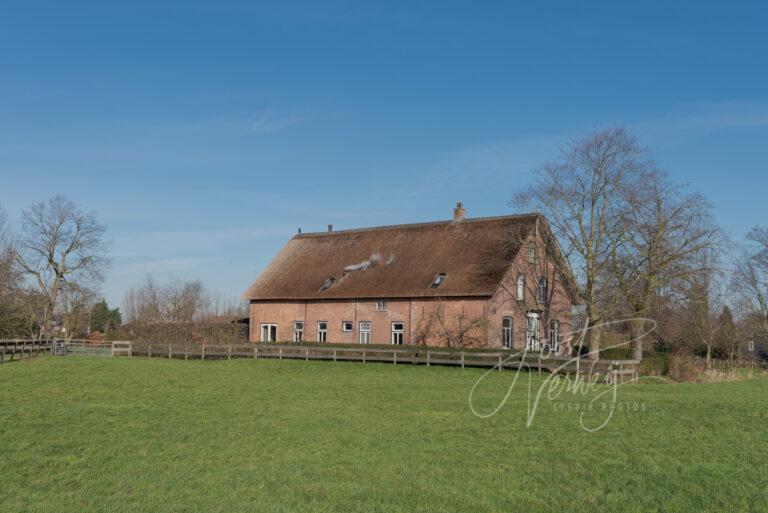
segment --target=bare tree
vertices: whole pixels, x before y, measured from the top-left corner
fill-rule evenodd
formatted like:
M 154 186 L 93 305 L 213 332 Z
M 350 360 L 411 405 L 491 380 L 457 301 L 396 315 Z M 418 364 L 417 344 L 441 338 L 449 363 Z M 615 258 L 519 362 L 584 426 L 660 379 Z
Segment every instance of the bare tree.
M 756 227 L 747 234 L 750 245 L 744 252 L 738 260 L 732 278 L 732 287 L 738 295 L 747 313 L 761 320 L 763 335 L 768 339 L 768 227 Z
M 430 339 L 435 338 L 444 340 L 447 347 L 455 348 L 470 347 L 485 341 L 489 324 L 488 320 L 481 316 L 475 317 L 467 314 L 462 310 L 455 314 L 446 314 L 446 305 L 440 300 L 432 306 L 419 322 L 415 332 L 416 343 L 420 345 L 426 345 Z
M 682 276 L 700 271 L 697 267 L 702 261 L 696 257 L 702 252 L 719 244 L 719 232 L 712 219 L 708 202 L 698 194 L 686 192 L 685 187 L 671 183 L 665 174 L 655 171 L 638 174 L 631 186 L 623 189 L 627 208 L 623 208 L 618 220 L 621 225 L 614 233 L 619 237 L 612 246 L 611 265 L 612 277 L 620 296 L 626 300 L 631 318 L 629 322 L 632 355 L 633 359 L 642 359 L 644 320 L 649 314 L 654 296 L 665 281 L 675 280 Z
M 131 323 L 140 322 L 177 321 L 191 322 L 199 320 L 210 313 L 210 302 L 209 295 L 203 284 L 198 280 L 187 281 L 173 277 L 164 285 L 158 285 L 152 276 L 147 276 L 139 287 L 129 289 L 124 296 L 123 307 L 127 322 Z
M 564 254 L 571 262 L 577 279 L 580 283 L 579 295 L 585 311 L 585 328 L 589 327 L 589 354 L 591 358 L 598 358 L 600 343 L 600 331 L 598 327 L 608 306 L 601 299 L 601 275 L 609 266 L 616 242 L 624 239 L 624 226 L 620 221 L 626 209 L 626 189 L 636 182 L 635 177 L 651 168 L 652 164 L 634 137 L 622 127 L 597 131 L 575 142 L 563 150 L 559 159 L 538 169 L 536 184 L 514 197 L 513 204 L 521 208 L 535 210 L 545 215 L 553 231 L 562 244 Z M 603 294 L 602 296 L 618 300 L 618 297 Z
M 36 285 L 45 298 L 44 331 L 45 336 L 50 336 L 49 319 L 57 306 L 62 289 L 69 287 L 83 287 L 88 284 L 100 282 L 103 278 L 103 273 L 109 262 L 105 255 L 107 245 L 104 239 L 106 227 L 98 222 L 95 213 L 83 209 L 73 202 L 60 195 L 45 202 L 36 203 L 30 208 L 22 212 L 21 237 L 14 257 L 24 273 L 32 277 Z
M 721 285 L 721 272 L 717 270 L 717 260 L 718 254 L 710 250 L 702 252 L 700 257 L 702 261 L 697 272 L 690 274 L 689 278 L 688 307 L 688 319 L 696 341 L 704 349 L 705 357 L 705 366 L 711 369 L 712 361 L 712 354 L 717 342 L 717 338 L 722 318 L 717 314 L 724 308 L 724 298 Z

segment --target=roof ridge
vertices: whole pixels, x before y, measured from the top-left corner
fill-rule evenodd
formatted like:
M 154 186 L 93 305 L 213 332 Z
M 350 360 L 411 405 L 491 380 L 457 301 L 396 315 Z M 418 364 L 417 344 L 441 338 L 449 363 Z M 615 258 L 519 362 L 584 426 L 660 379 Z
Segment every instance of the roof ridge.
M 306 232 L 297 234 L 292 238 L 297 238 L 323 236 L 327 236 L 367 231 L 372 231 L 399 228 L 414 228 L 445 224 L 458 224 L 489 221 L 518 218 L 533 217 L 541 215 L 536 212 L 530 212 L 528 213 L 507 215 L 466 218 L 458 223 L 452 220 L 445 220 L 424 222 L 412 223 L 406 223 L 387 225 L 368 227 L 354 228 L 342 230 L 315 232 Z

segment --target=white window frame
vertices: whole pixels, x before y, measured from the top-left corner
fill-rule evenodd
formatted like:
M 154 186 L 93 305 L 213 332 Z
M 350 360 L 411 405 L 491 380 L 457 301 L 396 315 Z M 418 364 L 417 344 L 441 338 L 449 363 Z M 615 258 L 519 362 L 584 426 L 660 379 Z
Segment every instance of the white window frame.
M 535 264 L 537 260 L 537 249 L 535 244 L 530 242 L 528 250 L 528 263 L 531 264 Z
M 354 330 L 354 325 L 353 321 L 342 321 L 342 326 L 341 331 L 344 332 L 353 332 Z M 348 325 L 350 329 L 346 329 L 346 325 Z
M 317 321 L 317 342 L 327 342 L 328 322 L 326 321 Z M 321 328 L 321 324 L 325 324 L 325 328 Z
M 388 305 L 387 300 L 380 299 L 382 300 L 376 300 L 376 310 L 379 311 L 387 311 Z
M 372 322 L 370 321 L 359 321 L 359 338 L 358 340 L 360 344 L 370 344 L 371 340 Z
M 516 279 L 516 300 L 520 301 L 524 300 L 525 292 L 525 274 L 519 273 Z
M 548 341 L 551 351 L 559 351 L 560 347 L 560 332 L 559 334 L 560 323 L 558 319 L 553 319 L 549 321 L 549 334 Z
M 271 323 L 260 323 L 260 338 L 261 342 L 264 342 L 268 343 L 277 341 L 277 324 Z M 273 338 L 272 340 L 265 340 L 265 327 L 268 330 L 266 339 Z M 274 330 L 274 339 L 272 336 L 272 330 Z
M 503 316 L 502 319 L 502 348 L 508 349 L 512 349 L 513 345 L 513 321 L 511 316 Z M 505 321 L 508 321 L 509 325 L 505 327 Z
M 548 299 L 548 282 L 547 277 L 541 276 L 537 282 L 537 296 L 538 303 L 542 304 L 546 304 Z
M 540 348 L 540 323 L 541 319 L 539 314 L 535 312 L 530 312 L 526 314 L 526 320 L 527 324 L 526 329 L 526 350 L 533 351 L 538 351 Z
M 405 340 L 404 335 L 405 323 L 401 321 L 393 321 L 391 324 L 391 345 L 404 345 Z M 401 329 L 396 329 L 394 325 L 401 325 Z M 399 338 L 399 343 L 395 341 Z
M 293 342 L 302 342 L 304 339 L 304 321 L 294 321 L 293 326 L 293 339 L 292 337 Z

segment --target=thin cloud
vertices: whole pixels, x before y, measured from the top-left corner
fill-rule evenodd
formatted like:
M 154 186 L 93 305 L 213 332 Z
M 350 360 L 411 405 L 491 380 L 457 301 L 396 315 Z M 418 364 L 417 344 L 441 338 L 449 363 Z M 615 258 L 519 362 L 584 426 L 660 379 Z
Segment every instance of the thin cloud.
M 295 115 L 279 115 L 267 110 L 257 116 L 255 120 L 250 123 L 248 131 L 251 133 L 263 134 L 261 133 L 270 133 L 285 130 L 289 128 L 302 123 L 306 121 L 306 118 Z

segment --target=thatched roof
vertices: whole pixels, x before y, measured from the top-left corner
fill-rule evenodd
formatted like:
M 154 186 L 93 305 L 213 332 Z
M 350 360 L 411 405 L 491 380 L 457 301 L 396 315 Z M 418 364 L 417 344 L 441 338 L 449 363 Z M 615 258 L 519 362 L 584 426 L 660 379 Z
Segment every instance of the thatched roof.
M 401 225 L 328 232 L 299 234 L 293 237 L 243 295 L 246 300 L 374 298 L 449 296 L 492 296 L 519 249 L 520 242 L 535 226 L 538 214 L 521 215 Z M 439 273 L 445 273 L 445 280 L 436 288 L 429 287 Z

